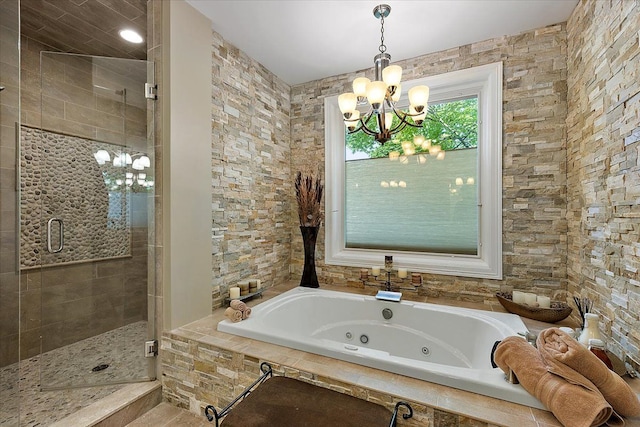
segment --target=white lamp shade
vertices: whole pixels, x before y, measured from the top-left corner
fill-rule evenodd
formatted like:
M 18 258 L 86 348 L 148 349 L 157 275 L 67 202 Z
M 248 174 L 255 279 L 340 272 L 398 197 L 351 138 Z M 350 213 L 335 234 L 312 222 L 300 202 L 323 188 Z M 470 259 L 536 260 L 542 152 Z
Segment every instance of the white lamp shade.
M 133 161 L 132 168 L 135 170 L 144 170 L 144 166 L 141 163 L 140 159 L 136 159 Z
M 382 70 L 382 74 L 383 80 L 387 86 L 396 86 L 400 84 L 402 75 L 402 68 L 397 65 L 389 65 Z
M 150 159 L 148 156 L 144 155 L 139 158 L 140 162 L 141 165 L 145 167 L 150 167 Z
M 387 130 L 391 129 L 393 121 L 394 114 L 392 112 L 389 112 L 385 113 L 385 127 Z
M 126 153 L 124 155 L 125 163 L 130 165 L 131 163 L 132 165 L 132 159 L 130 154 Z
M 354 94 L 358 97 L 365 97 L 366 95 L 366 88 L 368 83 L 370 83 L 370 79 L 369 79 L 365 77 L 360 77 L 353 80 L 353 90 Z
M 94 155 L 94 156 L 98 162 L 98 163 L 103 164 L 111 160 L 109 154 L 106 150 L 100 149 Z
M 382 81 L 371 81 L 367 86 L 367 98 L 368 102 L 372 105 L 377 104 L 381 104 L 384 100 L 386 95 L 387 85 Z
M 401 94 L 401 84 L 398 84 L 391 98 L 393 102 L 398 102 L 400 98 Z
M 408 93 L 410 104 L 415 108 L 422 106 L 426 109 L 426 106 L 428 102 L 429 96 L 429 87 L 422 85 L 420 86 L 416 86 L 410 89 L 409 89 Z
M 342 113 L 343 114 L 352 113 L 356 110 L 357 100 L 357 96 L 353 93 L 342 93 L 338 98 L 339 107 Z

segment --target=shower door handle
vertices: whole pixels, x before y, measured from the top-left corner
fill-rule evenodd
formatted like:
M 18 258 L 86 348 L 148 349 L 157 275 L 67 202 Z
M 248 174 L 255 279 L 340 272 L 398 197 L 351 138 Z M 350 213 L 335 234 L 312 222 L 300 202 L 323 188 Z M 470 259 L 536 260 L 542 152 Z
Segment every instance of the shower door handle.
M 64 224 L 62 219 L 56 218 L 51 218 L 47 223 L 47 248 L 48 252 L 53 253 L 58 253 L 62 251 L 64 247 Z M 59 227 L 59 233 L 60 239 L 58 248 L 54 250 L 52 247 L 52 226 L 54 222 L 57 222 Z

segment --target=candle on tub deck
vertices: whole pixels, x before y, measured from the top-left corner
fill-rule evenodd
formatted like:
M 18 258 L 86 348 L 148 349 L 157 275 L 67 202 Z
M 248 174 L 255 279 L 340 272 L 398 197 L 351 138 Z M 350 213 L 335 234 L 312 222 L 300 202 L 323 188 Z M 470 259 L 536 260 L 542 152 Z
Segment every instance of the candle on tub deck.
M 257 289 L 261 289 L 262 287 L 261 281 L 260 279 L 256 279 L 257 285 Z
M 530 306 L 534 306 L 537 301 L 537 297 L 536 294 L 532 293 L 526 293 L 524 294 L 525 298 L 525 303 Z
M 361 269 L 360 272 L 360 279 L 363 280 L 367 280 L 368 278 L 368 269 Z
M 411 273 L 411 283 L 414 285 L 421 285 L 422 283 L 422 277 L 420 273 Z
M 406 268 L 399 268 L 398 271 L 398 277 L 403 279 L 407 277 L 408 276 L 408 272 Z
M 373 276 L 379 276 L 380 274 L 380 267 L 377 267 L 375 266 L 371 268 Z
M 519 291 L 513 291 L 512 296 L 512 301 L 515 303 L 521 304 L 525 303 L 525 295 L 523 292 Z
M 240 296 L 240 288 L 238 287 L 233 287 L 229 288 L 230 295 L 230 299 L 238 299 Z
M 542 296 L 538 296 L 537 299 L 537 301 L 540 307 L 543 308 L 550 308 L 550 297 Z

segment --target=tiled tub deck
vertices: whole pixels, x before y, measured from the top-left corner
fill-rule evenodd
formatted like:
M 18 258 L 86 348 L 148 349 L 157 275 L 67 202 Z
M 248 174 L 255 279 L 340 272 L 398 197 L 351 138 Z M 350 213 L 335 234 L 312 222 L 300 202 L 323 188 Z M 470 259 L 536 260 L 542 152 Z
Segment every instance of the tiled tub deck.
M 264 361 L 271 364 L 275 374 L 296 378 L 383 405 L 391 410 L 398 400 L 409 400 L 414 410 L 414 418 L 399 421 L 399 426 L 426 427 L 471 426 L 478 427 L 505 426 L 540 427 L 561 426 L 549 412 L 427 382 L 301 351 L 223 333 L 216 330 L 217 323 L 223 319 L 223 309 L 218 309 L 211 315 L 183 327 L 164 333 L 161 344 L 163 399 L 201 415 L 205 406 L 212 403 L 218 409 L 222 408 L 259 376 L 259 364 Z M 287 284 L 265 291 L 265 299 L 279 294 L 296 284 Z M 541 329 L 549 325 L 526 320 L 530 330 Z M 463 304 L 472 308 L 482 308 L 503 311 L 501 307 L 492 307 L 473 304 Z M 639 420 L 627 420 L 627 426 L 640 426 Z M 254 305 L 262 301 L 258 299 L 248 303 Z M 637 379 L 633 387 L 640 389 Z M 350 287 L 348 292 L 359 292 Z

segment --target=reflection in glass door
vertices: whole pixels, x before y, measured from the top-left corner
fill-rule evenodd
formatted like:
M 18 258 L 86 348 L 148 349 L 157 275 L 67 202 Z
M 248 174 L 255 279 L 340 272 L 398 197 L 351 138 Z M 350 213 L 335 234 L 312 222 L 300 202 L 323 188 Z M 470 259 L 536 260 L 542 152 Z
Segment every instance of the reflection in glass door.
M 21 268 L 39 270 L 41 281 L 41 308 L 39 325 L 41 341 L 41 387 L 48 389 L 138 381 L 154 377 L 152 358 L 145 358 L 144 343 L 153 336 L 153 309 L 149 289 L 153 289 L 147 274 L 149 261 L 153 259 L 152 242 L 154 178 L 153 161 L 153 101 L 145 97 L 145 83 L 153 83 L 153 64 L 145 61 L 43 52 L 41 56 L 41 126 L 37 128 L 22 126 L 21 177 Z

